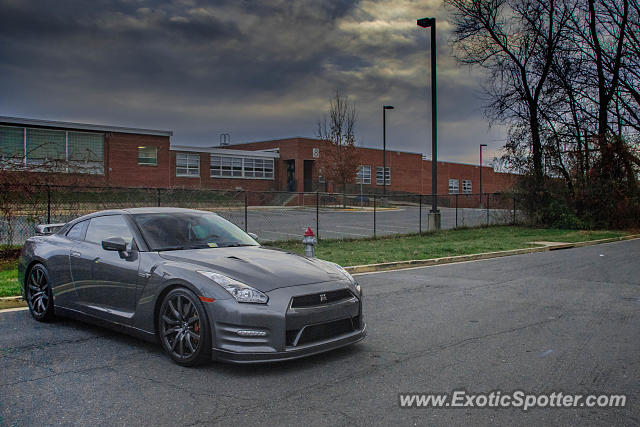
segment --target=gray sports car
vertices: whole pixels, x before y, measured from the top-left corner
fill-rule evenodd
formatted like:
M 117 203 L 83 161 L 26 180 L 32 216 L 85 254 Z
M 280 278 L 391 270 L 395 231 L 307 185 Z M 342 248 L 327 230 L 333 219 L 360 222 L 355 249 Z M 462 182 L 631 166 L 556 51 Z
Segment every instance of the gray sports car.
M 230 222 L 213 213 L 195 210 L 172 208 L 136 208 L 97 212 L 63 224 L 42 226 L 40 235 L 28 239 L 22 250 L 19 265 L 19 276 L 31 314 L 37 321 L 47 321 L 58 315 L 73 317 L 111 327 L 150 340 L 158 340 L 175 363 L 188 366 L 211 359 L 243 363 L 286 360 L 315 354 L 358 342 L 365 337 L 365 324 L 362 312 L 362 291 L 355 279 L 337 264 L 261 246 L 255 239 Z

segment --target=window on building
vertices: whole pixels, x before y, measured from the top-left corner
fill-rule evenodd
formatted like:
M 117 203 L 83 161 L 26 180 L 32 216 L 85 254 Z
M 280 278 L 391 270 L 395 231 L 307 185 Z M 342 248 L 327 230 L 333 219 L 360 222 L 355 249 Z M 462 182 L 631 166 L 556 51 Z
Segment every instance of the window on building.
M 470 180 L 463 180 L 462 183 L 462 192 L 465 193 L 472 193 L 472 181 Z
M 210 177 L 217 177 L 244 178 L 255 179 L 273 179 L 274 173 L 274 159 L 268 159 L 232 156 L 211 155 L 210 162 Z
M 200 155 L 197 153 L 176 153 L 176 176 L 181 177 L 200 177 Z
M 449 194 L 455 194 L 459 193 L 459 181 L 456 179 L 449 179 Z
M 376 185 L 384 185 L 383 180 L 383 167 L 378 166 L 376 169 Z M 390 168 L 388 166 L 385 170 L 384 177 L 387 186 L 391 184 L 390 172 Z
M 360 165 L 357 172 L 356 177 L 356 183 L 359 184 L 371 184 L 371 166 L 367 165 Z
M 98 133 L 76 132 L 67 132 L 68 141 L 67 148 L 68 158 L 70 165 L 70 171 L 78 171 L 86 173 L 96 173 L 100 174 L 104 173 L 104 135 Z
M 157 147 L 151 146 L 138 146 L 138 164 L 141 165 L 153 166 L 157 166 Z
M 0 158 L 9 163 L 33 165 L 43 165 L 41 170 L 48 171 L 104 174 L 104 133 L 65 131 L 48 129 L 5 126 L 0 126 Z
M 0 126 L 0 157 L 3 161 L 3 167 L 7 166 L 12 163 L 21 164 L 24 162 L 25 148 L 24 138 L 25 132 L 24 128 L 16 127 Z
M 42 165 L 46 164 L 55 167 L 54 163 L 66 160 L 66 132 L 62 131 L 46 129 L 29 129 L 27 131 L 26 146 L 28 163 L 36 165 Z

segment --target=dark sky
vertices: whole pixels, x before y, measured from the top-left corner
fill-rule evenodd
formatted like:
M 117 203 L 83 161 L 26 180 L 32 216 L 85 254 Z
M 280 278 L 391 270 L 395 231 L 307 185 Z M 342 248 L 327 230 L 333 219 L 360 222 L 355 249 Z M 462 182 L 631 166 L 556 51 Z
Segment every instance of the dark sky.
M 435 16 L 438 20 L 439 160 L 478 163 L 478 143 L 489 143 L 486 158 L 491 158 L 503 144 L 504 130 L 499 127 L 490 128 L 482 112 L 482 75 L 457 65 L 451 55 L 447 14 L 439 0 L 418 1 L 402 0 L 365 1 L 322 0 L 229 0 L 215 1 L 181 0 L 166 1 L 126 0 L 55 1 L 47 0 L 0 0 L 0 115 L 174 130 L 173 144 L 217 146 L 220 133 L 230 133 L 232 143 L 296 136 L 314 136 L 317 121 L 328 111 L 329 99 L 337 89 L 357 103 L 359 144 L 368 147 L 382 147 L 382 105 L 391 104 L 397 108 L 387 115 L 387 141 L 390 148 L 430 154 L 430 103 L 428 83 L 428 31 L 416 26 L 416 18 Z

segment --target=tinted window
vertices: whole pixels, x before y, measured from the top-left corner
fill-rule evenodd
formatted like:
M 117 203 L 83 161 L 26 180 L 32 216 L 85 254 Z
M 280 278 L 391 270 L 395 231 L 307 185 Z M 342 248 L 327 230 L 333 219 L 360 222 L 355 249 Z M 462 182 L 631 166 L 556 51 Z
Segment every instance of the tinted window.
M 132 245 L 133 236 L 124 218 L 120 215 L 112 215 L 110 216 L 104 216 L 93 218 L 90 221 L 86 234 L 86 241 L 100 244 L 105 239 L 112 237 L 120 237 L 124 239 L 130 249 Z
M 83 240 L 85 236 L 86 229 L 89 222 L 90 221 L 82 221 L 71 227 L 71 229 L 67 232 L 66 236 L 70 239 L 75 240 Z
M 133 216 L 141 231 L 143 236 L 152 250 L 161 250 L 242 246 L 253 246 L 259 244 L 235 225 L 213 213 L 199 212 L 177 212 L 175 213 L 162 213 L 138 214 Z

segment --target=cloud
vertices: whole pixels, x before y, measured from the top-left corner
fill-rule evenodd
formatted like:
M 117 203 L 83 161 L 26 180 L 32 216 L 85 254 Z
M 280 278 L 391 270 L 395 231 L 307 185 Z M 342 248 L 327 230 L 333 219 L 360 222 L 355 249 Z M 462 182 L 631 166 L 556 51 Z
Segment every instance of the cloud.
M 327 111 L 330 95 L 338 88 L 357 103 L 361 144 L 377 148 L 381 140 L 381 105 L 392 104 L 397 108 L 388 117 L 388 140 L 393 148 L 430 154 L 430 92 L 428 76 L 428 32 L 416 27 L 416 18 L 435 15 L 438 20 L 438 41 L 439 159 L 476 162 L 478 143 L 488 143 L 496 149 L 504 137 L 503 128 L 490 129 L 482 114 L 480 76 L 456 65 L 446 40 L 451 27 L 439 1 L 386 0 L 296 0 L 264 0 L 259 2 L 244 0 L 199 1 L 195 0 L 102 0 L 86 1 L 0 0 L 0 71 L 0 114 L 143 127 L 169 128 L 175 131 L 173 141 L 178 144 L 215 145 L 221 132 L 231 133 L 233 143 L 296 135 L 313 136 L 315 124 Z

